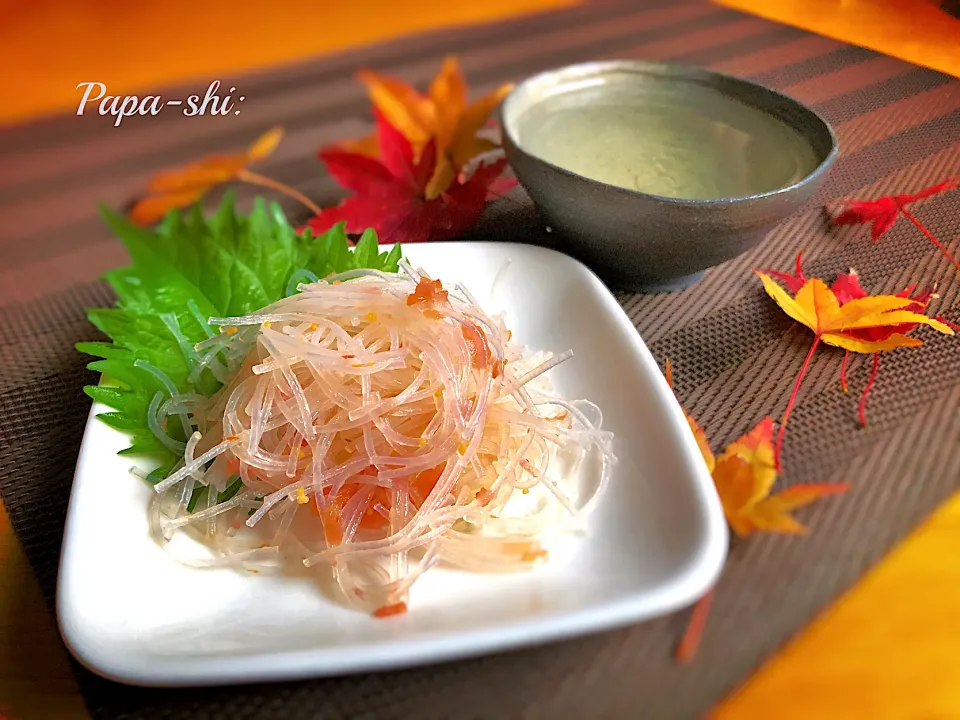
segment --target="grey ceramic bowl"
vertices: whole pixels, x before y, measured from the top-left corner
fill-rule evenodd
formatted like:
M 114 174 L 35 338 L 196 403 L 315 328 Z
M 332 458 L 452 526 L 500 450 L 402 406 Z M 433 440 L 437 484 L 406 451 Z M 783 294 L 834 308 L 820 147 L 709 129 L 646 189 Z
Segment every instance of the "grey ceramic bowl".
M 501 105 L 504 149 L 520 183 L 527 190 L 545 221 L 557 235 L 556 246 L 590 265 L 610 286 L 650 292 L 682 289 L 697 280 L 705 269 L 730 259 L 755 246 L 774 225 L 801 207 L 822 186 L 838 152 L 837 140 L 830 126 L 812 110 L 781 94 L 740 79 L 695 68 L 665 63 L 628 61 L 612 61 L 574 65 L 537 75 L 519 84 Z M 647 94 L 661 102 L 665 96 L 696 101 L 703 93 L 721 94 L 757 112 L 775 116 L 808 143 L 814 157 L 809 174 L 792 183 L 756 194 L 706 199 L 680 199 L 650 194 L 592 180 L 533 155 L 523 143 L 523 122 L 528 111 L 563 94 L 565 103 L 592 103 L 609 92 L 608 102 L 618 102 L 618 93 L 644 98 Z M 598 122 L 597 133 L 605 131 Z

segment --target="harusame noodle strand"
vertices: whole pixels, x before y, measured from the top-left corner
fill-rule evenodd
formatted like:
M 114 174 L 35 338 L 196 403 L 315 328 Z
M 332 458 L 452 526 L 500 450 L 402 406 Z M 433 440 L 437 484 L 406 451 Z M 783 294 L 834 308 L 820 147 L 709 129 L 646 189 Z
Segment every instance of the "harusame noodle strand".
M 151 403 L 151 428 L 169 448 L 174 442 L 164 429 L 172 422 L 189 426 L 181 463 L 155 487 L 158 494 L 151 511 L 156 533 L 164 544 L 182 529 L 213 550 L 213 558 L 177 557 L 198 566 L 230 566 L 256 571 L 281 570 L 290 560 L 331 572 L 348 603 L 384 617 L 405 610 L 411 583 L 440 560 L 474 571 L 524 570 L 546 557 L 548 536 L 584 510 L 604 484 L 615 459 L 597 407 L 585 401 L 569 402 L 552 396 L 545 373 L 573 354 L 529 354 L 513 341 L 501 318 L 487 316 L 463 286 L 448 288 L 405 265 L 397 276 L 364 269 L 301 285 L 297 293 L 246 317 L 208 319 L 221 332 L 186 350 L 196 375 L 208 367 L 227 382 L 211 399 L 171 392 Z M 585 462 L 593 469 L 593 483 L 585 489 L 577 479 Z

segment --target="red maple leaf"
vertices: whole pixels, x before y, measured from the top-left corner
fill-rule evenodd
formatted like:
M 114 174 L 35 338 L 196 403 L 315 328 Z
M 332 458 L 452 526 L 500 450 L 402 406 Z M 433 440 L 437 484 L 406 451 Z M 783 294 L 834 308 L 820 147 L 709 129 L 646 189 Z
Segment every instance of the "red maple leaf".
M 476 225 L 490 196 L 506 189 L 504 181 L 498 181 L 506 166 L 506 159 L 477 167 L 469 177 L 459 176 L 437 197 L 427 200 L 426 189 L 436 165 L 436 141 L 430 140 L 417 158 L 410 141 L 377 112 L 379 159 L 362 154 L 332 148 L 321 150 L 319 158 L 339 184 L 355 193 L 336 207 L 326 209 L 306 223 L 315 233 L 323 232 L 339 222 L 345 222 L 347 233 L 359 233 L 373 227 L 382 243 L 410 243 L 453 238 Z
M 960 270 L 960 263 L 942 244 L 907 208 L 910 203 L 960 187 L 960 179 L 949 179 L 911 194 L 900 194 L 881 197 L 875 200 L 866 201 L 858 200 L 848 200 L 829 203 L 825 206 L 835 223 L 842 225 L 851 224 L 870 224 L 872 241 L 876 242 L 895 224 L 897 217 L 901 214 L 913 223 L 951 262 L 956 267 Z

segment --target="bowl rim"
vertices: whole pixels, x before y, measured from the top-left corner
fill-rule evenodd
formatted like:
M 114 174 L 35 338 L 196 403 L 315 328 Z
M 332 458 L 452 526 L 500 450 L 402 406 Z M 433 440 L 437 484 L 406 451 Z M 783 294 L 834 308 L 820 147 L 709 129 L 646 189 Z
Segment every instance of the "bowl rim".
M 723 206 L 746 201 L 774 198 L 794 192 L 813 182 L 830 169 L 839 154 L 839 141 L 831 124 L 816 111 L 792 97 L 763 85 L 731 75 L 687 64 L 664 61 L 630 60 L 608 60 L 576 63 L 544 71 L 528 77 L 515 85 L 501 104 L 498 111 L 505 147 L 514 149 L 525 156 L 564 174 L 604 189 L 631 196 L 684 206 L 702 207 Z M 824 131 L 830 142 L 830 149 L 816 167 L 801 179 L 779 188 L 754 194 L 696 199 L 665 196 L 615 185 L 587 177 L 530 153 L 515 135 L 513 127 L 507 121 L 508 110 L 533 85 L 555 79 L 555 86 L 619 71 L 626 71 L 639 74 L 654 74 L 664 77 L 672 77 L 682 82 L 712 81 L 717 80 L 734 85 L 741 85 L 768 95 L 782 103 L 806 114 Z M 516 112 L 517 116 L 538 103 L 532 102 Z M 750 103 L 745 103 L 763 112 L 767 111 Z M 743 103 L 742 98 L 723 93 Z

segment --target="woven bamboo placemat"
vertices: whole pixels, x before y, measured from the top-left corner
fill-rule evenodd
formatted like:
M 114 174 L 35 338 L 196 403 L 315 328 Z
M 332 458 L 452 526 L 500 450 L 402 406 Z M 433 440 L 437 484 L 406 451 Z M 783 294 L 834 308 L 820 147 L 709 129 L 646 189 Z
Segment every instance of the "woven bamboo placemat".
M 458 52 L 476 92 L 564 63 L 610 57 L 670 59 L 731 72 L 779 89 L 811 105 L 836 126 L 842 154 L 819 198 L 775 228 L 757 249 L 708 272 L 705 281 L 677 295 L 617 295 L 656 357 L 674 362 L 677 395 L 718 446 L 729 441 L 767 414 L 779 416 L 810 341 L 763 294 L 752 268 L 789 268 L 798 250 L 805 249 L 808 274 L 829 276 L 856 267 L 866 288 L 886 292 L 940 278 L 938 314 L 960 322 L 960 277 L 926 240 L 907 224 L 898 225 L 876 246 L 852 228 L 832 229 L 820 208 L 825 200 L 914 191 L 960 169 L 960 81 L 874 53 L 700 2 L 601 2 L 494 25 L 407 39 L 262 75 L 224 80 L 242 86 L 248 100 L 240 117 L 218 122 L 162 115 L 114 128 L 102 118 L 69 116 L 13 129 L 0 136 L 0 492 L 48 602 L 53 600 L 66 500 L 89 402 L 80 389 L 94 379 L 72 344 L 96 335 L 83 316 L 85 307 L 113 302 L 107 287 L 91 280 L 124 257 L 94 213 L 99 200 L 121 206 L 153 171 L 206 153 L 241 147 L 267 125 L 284 124 L 290 135 L 263 170 L 327 203 L 338 192 L 314 158 L 318 145 L 367 129 L 370 109 L 351 71 L 360 64 L 389 70 L 423 85 L 447 52 Z M 849 481 L 853 492 L 813 507 L 802 516 L 815 530 L 806 538 L 756 537 L 733 548 L 697 660 L 689 667 L 676 667 L 670 654 L 687 618 L 680 616 L 553 645 L 426 668 L 308 682 L 191 690 L 151 690 L 121 687 L 77 668 L 82 691 L 96 718 L 468 718 L 695 717 L 709 708 L 875 562 L 913 526 L 960 485 L 960 344 L 922 333 L 926 346 L 884 355 L 865 430 L 857 426 L 855 395 L 840 391 L 838 353 L 819 352 L 794 411 L 784 451 L 785 483 Z M 520 191 L 493 207 L 471 237 L 553 243 Z M 916 208 L 932 231 L 957 251 L 960 205 L 955 198 L 939 198 Z M 850 385 L 861 388 L 868 368 L 862 361 L 851 369 Z

